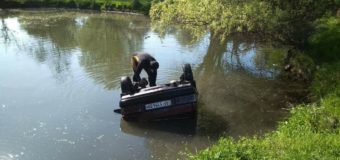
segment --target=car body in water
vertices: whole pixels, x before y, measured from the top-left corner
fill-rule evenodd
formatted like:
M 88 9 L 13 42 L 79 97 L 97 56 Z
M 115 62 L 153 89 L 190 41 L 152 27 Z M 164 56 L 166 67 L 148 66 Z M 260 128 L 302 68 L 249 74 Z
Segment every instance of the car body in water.
M 121 112 L 123 119 L 128 120 L 140 120 L 144 121 L 153 120 L 167 119 L 172 118 L 179 118 L 196 117 L 197 111 L 197 106 L 198 94 L 195 81 L 193 78 L 191 67 L 188 63 L 183 66 L 183 73 L 180 78 L 180 80 L 173 80 L 166 84 L 163 84 L 152 87 L 146 87 L 145 82 L 143 85 L 137 84 L 132 84 L 130 77 L 122 77 L 121 82 L 121 86 L 122 92 L 120 102 L 120 106 Z M 141 87 L 135 87 L 137 86 L 143 86 Z

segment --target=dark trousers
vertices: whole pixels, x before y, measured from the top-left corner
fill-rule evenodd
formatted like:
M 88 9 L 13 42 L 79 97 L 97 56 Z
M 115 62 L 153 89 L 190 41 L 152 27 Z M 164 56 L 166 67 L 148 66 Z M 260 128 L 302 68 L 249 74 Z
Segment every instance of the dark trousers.
M 148 77 L 149 85 L 150 87 L 155 86 L 156 86 L 156 84 L 157 72 L 152 72 L 154 73 L 148 73 Z

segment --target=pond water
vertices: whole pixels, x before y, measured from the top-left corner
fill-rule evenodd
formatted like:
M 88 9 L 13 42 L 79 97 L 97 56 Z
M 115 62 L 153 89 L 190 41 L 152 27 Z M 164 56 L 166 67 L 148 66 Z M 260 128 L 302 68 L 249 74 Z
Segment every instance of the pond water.
M 183 151 L 195 152 L 211 145 L 222 135 L 233 137 L 259 135 L 273 130 L 279 121 L 287 115 L 287 108 L 290 102 L 290 97 L 287 93 L 291 86 L 277 79 L 279 73 L 276 62 L 282 60 L 284 48 L 276 48 L 271 45 L 258 42 L 251 37 L 241 36 L 230 37 L 224 42 L 214 39 L 208 34 L 197 40 L 192 38 L 188 31 L 172 28 L 164 34 L 153 30 L 147 17 L 137 15 L 48 11 L 21 11 L 17 12 L 0 13 L 0 122 L 0 159 L 33 159 L 37 160 L 54 159 L 71 159 L 75 160 L 98 159 L 170 159 L 183 158 Z M 157 59 L 160 65 L 158 73 L 157 83 L 164 83 L 180 77 L 182 64 L 188 63 L 192 65 L 199 92 L 199 111 L 197 120 L 185 120 L 145 123 L 130 123 L 121 119 L 121 115 L 113 113 L 113 109 L 118 108 L 120 96 L 120 76 L 133 75 L 129 59 L 134 51 L 146 51 Z

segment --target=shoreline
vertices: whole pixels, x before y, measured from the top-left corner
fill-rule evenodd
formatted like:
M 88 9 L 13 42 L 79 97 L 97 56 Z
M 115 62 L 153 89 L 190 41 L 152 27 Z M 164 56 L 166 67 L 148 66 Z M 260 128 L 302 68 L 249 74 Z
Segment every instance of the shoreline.
M 145 16 L 150 17 L 142 13 L 133 11 L 112 10 L 103 10 L 89 9 L 71 8 L 62 8 L 50 7 L 52 8 L 47 7 L 43 7 L 41 8 L 9 8 L 3 9 L 5 8 L 0 8 L 0 12 L 54 12 L 58 11 L 65 12 L 74 12 L 93 13 L 100 13 L 115 14 L 119 14 L 134 15 Z

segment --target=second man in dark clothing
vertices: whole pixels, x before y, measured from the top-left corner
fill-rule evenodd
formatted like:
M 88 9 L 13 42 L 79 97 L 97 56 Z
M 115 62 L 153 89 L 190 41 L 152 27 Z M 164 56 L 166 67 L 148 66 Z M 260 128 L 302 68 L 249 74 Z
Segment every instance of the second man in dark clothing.
M 141 81 L 140 74 L 143 69 L 145 70 L 148 75 L 148 79 L 149 81 L 150 87 L 155 86 L 156 86 L 157 70 L 159 67 L 159 65 L 155 58 L 150 55 L 146 53 L 135 53 L 132 58 L 132 67 L 134 72 L 133 79 L 134 82 L 139 82 Z

